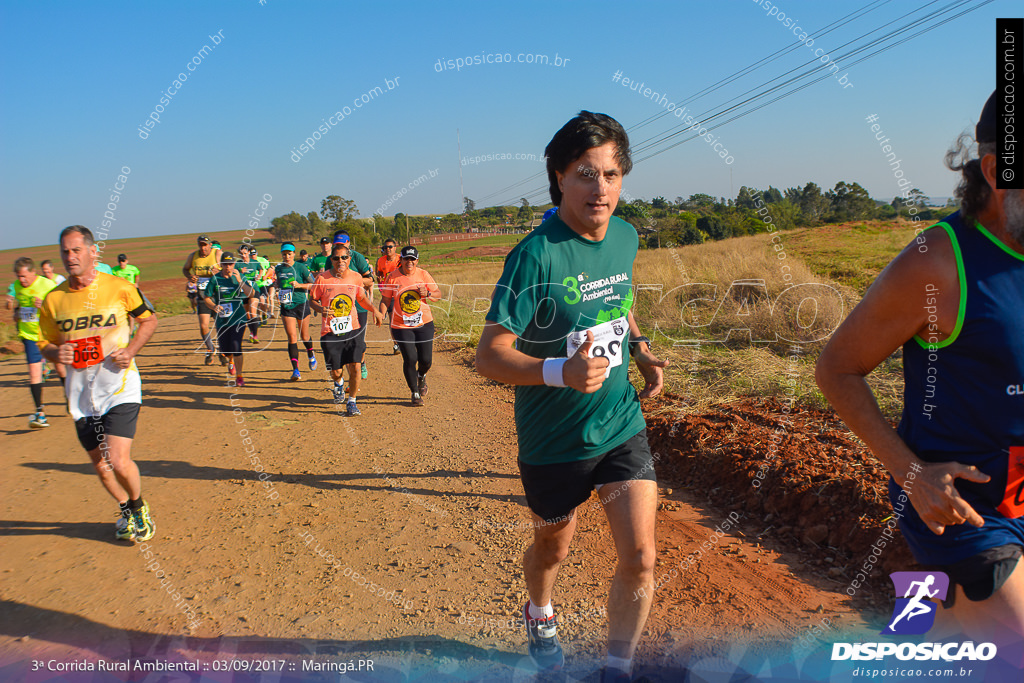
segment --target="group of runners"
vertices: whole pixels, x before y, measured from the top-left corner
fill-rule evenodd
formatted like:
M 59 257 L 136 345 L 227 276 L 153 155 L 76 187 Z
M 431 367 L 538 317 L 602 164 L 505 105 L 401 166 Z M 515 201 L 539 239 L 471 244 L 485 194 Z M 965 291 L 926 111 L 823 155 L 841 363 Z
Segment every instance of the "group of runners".
M 211 365 L 216 352 L 239 388 L 244 386 L 244 337 L 247 329 L 250 343 L 257 343 L 258 326 L 266 323 L 276 307 L 285 331 L 291 381 L 301 381 L 300 341 L 311 372 L 318 368 L 310 327 L 310 317 L 320 316 L 320 349 L 331 378 L 334 401 L 345 404 L 346 416 L 360 416 L 357 399 L 362 381 L 368 378 L 365 337 L 370 313 L 378 326 L 388 321 L 394 353 L 402 353 L 404 374 L 413 406 L 423 406 L 427 387 L 426 375 L 432 364 L 434 325 L 429 302 L 440 300 L 440 290 L 428 272 L 418 267 L 419 251 L 411 245 L 396 253 L 398 246 L 394 239 L 387 239 L 373 270 L 365 256 L 353 248 L 350 234 L 340 229 L 330 238 L 320 239 L 321 254 L 303 261 L 296 258 L 296 245 L 287 241 L 280 246 L 280 261 L 273 265 L 254 259 L 255 249 L 248 243 L 239 246 L 240 257 L 216 248 L 206 234 L 197 237 L 197 249 L 189 254 L 181 268 L 190 292 L 194 290 L 201 337 L 206 348 L 206 365 Z M 374 303 L 373 287 L 376 283 L 380 301 Z M 214 328 L 218 343 L 214 347 Z
M 947 573 L 954 588 L 945 613 L 970 637 L 1009 646 L 1003 656 L 1020 656 L 1024 627 L 1024 387 L 1024 191 L 996 187 L 996 95 L 986 104 L 976 130 L 979 154 L 953 167 L 962 173 L 961 210 L 921 233 L 885 270 L 832 338 L 818 361 L 817 381 L 838 412 L 891 472 L 890 497 L 911 502 L 898 523 L 917 560 Z M 510 252 L 494 292 L 475 360 L 479 374 L 516 387 L 515 413 L 521 478 L 533 525 L 533 538 L 522 559 L 528 599 L 521 609 L 530 655 L 541 669 L 560 669 L 564 660 L 553 603 L 556 579 L 576 529 L 575 510 L 596 490 L 610 525 L 618 560 L 609 591 L 607 660 L 601 680 L 630 680 L 633 657 L 653 600 L 657 482 L 639 399 L 660 393 L 664 367 L 632 315 L 632 268 L 639 244 L 635 229 L 612 215 L 631 164 L 628 136 L 617 120 L 583 110 L 556 133 L 545 150 L 551 197 L 558 210 Z M 322 253 L 301 264 L 291 243 L 282 245 L 282 260 L 272 268 L 243 251 L 239 260 L 200 236 L 182 271 L 193 289 L 208 364 L 215 352 L 209 319 L 215 316 L 221 353 L 243 386 L 243 337 L 260 305 L 266 315 L 277 304 L 286 329 L 292 377 L 298 379 L 298 341 L 316 367 L 308 321 L 311 311 L 321 316 L 321 348 L 339 402 L 343 396 L 353 416 L 361 377 L 367 316 L 380 325 L 387 315 L 414 405 L 423 403 L 433 330 L 427 303 L 438 298 L 438 286 L 418 265 L 417 249 L 388 241 L 374 273 L 344 232 L 321 241 Z M 18 262 L 18 313 L 27 337 L 38 335 L 44 357 L 67 368 L 66 392 L 80 441 L 120 509 L 116 537 L 148 540 L 155 530 L 130 453 L 140 398 L 135 356 L 156 329 L 156 316 L 135 285 L 95 270 L 98 259 L 90 231 L 73 225 L 61 233 L 59 246 L 69 280 L 55 287 L 34 277 L 31 263 Z M 903 420 L 896 431 L 886 422 L 864 377 L 902 344 L 907 388 Z M 645 381 L 639 394 L 627 379 L 631 357 Z M 376 275 L 380 298 L 375 308 L 369 289 Z

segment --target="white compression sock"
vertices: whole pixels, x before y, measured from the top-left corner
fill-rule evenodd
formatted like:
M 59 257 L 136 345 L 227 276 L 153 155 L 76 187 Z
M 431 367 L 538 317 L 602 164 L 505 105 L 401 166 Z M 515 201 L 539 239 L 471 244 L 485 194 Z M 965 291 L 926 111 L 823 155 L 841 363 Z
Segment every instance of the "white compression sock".
M 550 602 L 546 606 L 539 607 L 530 601 L 528 609 L 531 619 L 545 619 L 554 615 L 553 608 Z

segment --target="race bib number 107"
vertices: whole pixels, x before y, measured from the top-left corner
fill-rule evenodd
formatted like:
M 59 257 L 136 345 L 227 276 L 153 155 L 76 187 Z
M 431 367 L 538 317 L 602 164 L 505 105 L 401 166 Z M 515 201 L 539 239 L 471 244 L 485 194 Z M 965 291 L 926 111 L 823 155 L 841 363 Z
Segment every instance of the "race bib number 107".
M 606 379 L 610 374 L 611 369 L 622 364 L 624 347 L 627 342 L 629 330 L 628 322 L 626 316 L 615 320 L 600 324 L 590 328 L 571 333 L 567 339 L 567 357 L 572 357 L 586 340 L 588 330 L 593 333 L 594 341 L 590 351 L 590 358 L 606 357 L 609 363 L 605 373 Z

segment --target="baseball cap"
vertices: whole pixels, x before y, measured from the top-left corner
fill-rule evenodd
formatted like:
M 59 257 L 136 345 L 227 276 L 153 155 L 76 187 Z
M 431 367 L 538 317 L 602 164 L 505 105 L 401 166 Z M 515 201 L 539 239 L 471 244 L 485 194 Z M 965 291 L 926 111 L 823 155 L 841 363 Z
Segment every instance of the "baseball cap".
M 344 234 L 339 235 L 335 236 L 334 241 L 335 244 L 341 243 L 342 244 L 348 244 L 352 241 L 349 236 Z
M 203 234 L 204 235 L 199 235 L 197 238 L 197 243 L 210 243 L 211 241 L 209 237 L 207 235 Z
M 401 258 L 404 259 L 409 258 L 414 259 L 418 259 L 418 250 L 413 246 L 407 246 L 402 248 L 401 253 Z
M 224 252 L 221 256 L 220 263 L 235 263 L 235 258 L 232 254 L 228 252 Z
M 299 254 L 300 256 L 304 256 L 308 254 L 307 250 L 303 249 L 304 250 L 300 250 Z
M 999 105 L 998 88 L 990 96 L 986 102 L 981 113 L 979 120 L 976 126 L 975 138 L 977 143 L 992 143 L 997 142 L 998 130 L 998 113 Z
M 546 221 L 553 215 L 557 214 L 558 207 L 552 207 L 543 213 L 542 222 Z
M 319 241 L 320 244 L 329 244 L 331 243 L 331 239 L 326 237 L 322 237 Z
M 295 248 L 293 244 L 289 242 L 284 242 L 286 243 L 282 243 L 280 250 L 282 253 L 287 252 L 295 252 Z
M 117 260 L 120 261 L 126 261 L 127 259 L 127 255 L 123 253 L 117 256 Z

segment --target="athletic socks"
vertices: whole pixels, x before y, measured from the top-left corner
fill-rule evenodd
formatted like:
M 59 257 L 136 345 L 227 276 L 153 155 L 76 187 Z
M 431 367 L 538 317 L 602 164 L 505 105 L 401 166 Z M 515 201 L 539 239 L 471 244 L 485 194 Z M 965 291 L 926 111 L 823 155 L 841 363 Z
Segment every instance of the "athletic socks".
M 259 318 L 250 318 L 248 321 L 247 326 L 251 336 L 256 337 L 258 332 L 259 324 Z
M 307 352 L 308 356 L 313 357 L 314 355 L 313 344 L 312 340 L 303 340 L 303 344 Z
M 213 340 L 212 333 L 208 333 L 204 338 L 204 343 L 207 348 L 209 353 L 214 353 L 215 351 Z
M 531 618 L 541 620 L 546 619 L 554 615 L 553 607 L 550 602 L 546 606 L 538 607 L 530 600 L 528 610 Z
M 613 668 L 626 674 L 630 674 L 632 666 L 632 659 L 622 658 L 607 654 L 606 667 Z
M 290 360 L 294 370 L 298 370 L 298 354 L 299 356 L 298 345 L 295 343 L 288 343 L 288 352 Z
M 142 497 L 141 496 L 137 499 L 129 500 L 127 504 L 130 510 L 134 512 L 142 508 L 144 504 Z
M 30 390 L 36 409 L 36 413 L 43 413 L 42 394 L 42 383 L 30 383 Z
M 119 504 L 121 516 L 126 518 L 130 516 L 131 512 L 130 503 L 129 501 L 125 501 L 120 503 Z

